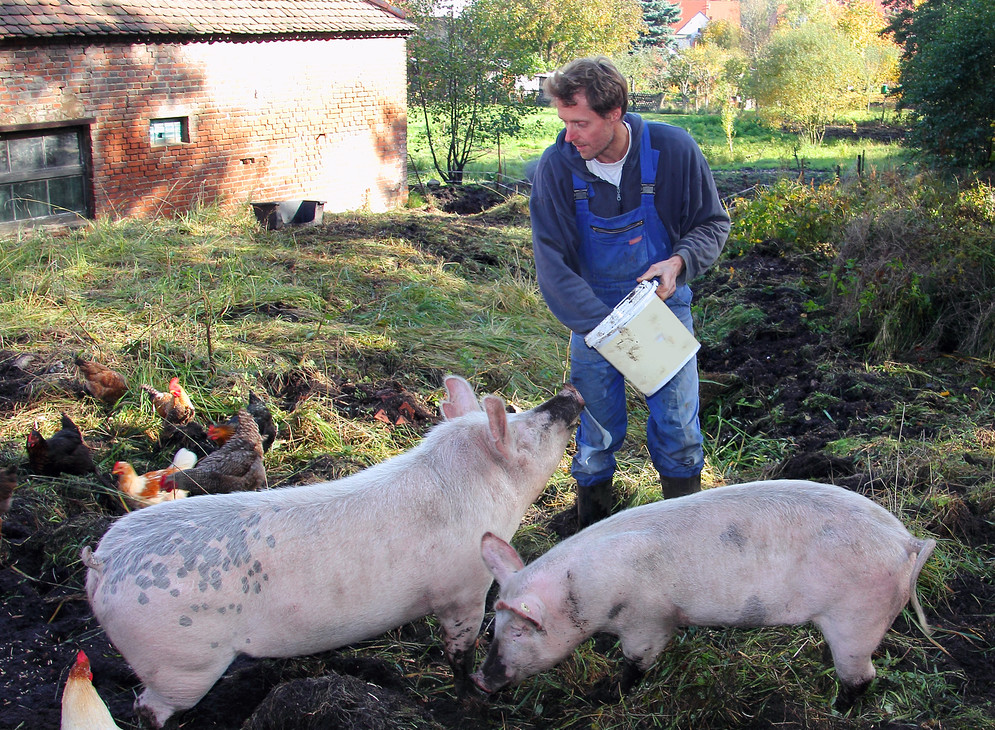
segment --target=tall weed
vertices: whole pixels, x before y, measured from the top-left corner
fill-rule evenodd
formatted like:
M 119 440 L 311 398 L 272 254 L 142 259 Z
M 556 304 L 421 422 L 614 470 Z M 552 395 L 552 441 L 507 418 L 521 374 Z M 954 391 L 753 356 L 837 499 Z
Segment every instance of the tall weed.
M 922 176 L 913 178 L 890 177 L 869 183 L 872 202 L 848 222 L 832 269 L 830 294 L 845 323 L 844 331 L 853 342 L 868 344 L 877 355 L 890 357 L 922 348 L 988 358 L 995 356 L 995 223 L 992 187 L 980 182 L 962 187 L 952 182 Z

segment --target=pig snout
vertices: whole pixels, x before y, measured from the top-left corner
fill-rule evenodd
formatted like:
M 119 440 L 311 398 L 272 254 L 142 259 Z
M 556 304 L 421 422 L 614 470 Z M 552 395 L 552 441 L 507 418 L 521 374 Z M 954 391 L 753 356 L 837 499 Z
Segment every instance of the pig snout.
M 536 412 L 548 412 L 553 419 L 571 425 L 577 421 L 585 405 L 583 398 L 577 389 L 571 384 L 567 383 L 558 394 L 537 407 Z
M 484 692 L 489 694 L 493 691 L 487 685 L 482 673 L 478 671 L 474 673 L 470 677 L 476 687 L 480 690 Z
M 487 655 L 483 664 L 479 670 L 471 675 L 471 680 L 482 691 L 489 694 L 495 692 L 510 683 L 510 679 L 507 675 L 505 666 L 499 655 L 496 644 L 494 644 Z

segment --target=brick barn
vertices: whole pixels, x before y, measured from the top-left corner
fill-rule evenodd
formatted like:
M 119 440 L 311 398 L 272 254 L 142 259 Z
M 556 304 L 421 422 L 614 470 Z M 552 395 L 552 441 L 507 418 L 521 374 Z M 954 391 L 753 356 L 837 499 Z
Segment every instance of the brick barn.
M 406 202 L 406 40 L 414 28 L 399 11 L 377 0 L 0 0 L 0 227 L 91 218 L 178 214 L 200 204 L 245 205 L 251 202 L 308 199 L 324 200 L 326 210 L 386 210 Z

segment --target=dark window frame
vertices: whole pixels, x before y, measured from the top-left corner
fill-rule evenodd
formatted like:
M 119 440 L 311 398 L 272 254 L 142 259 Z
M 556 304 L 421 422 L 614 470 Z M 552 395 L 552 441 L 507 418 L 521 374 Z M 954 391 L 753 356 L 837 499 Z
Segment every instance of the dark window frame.
M 69 211 L 25 218 L 11 221 L 0 221 L 0 232 L 14 230 L 21 227 L 54 224 L 79 224 L 83 219 L 94 219 L 93 170 L 91 132 L 95 118 L 84 118 L 57 122 L 14 125 L 0 125 L 0 140 L 5 144 L 12 139 L 36 138 L 59 133 L 75 132 L 79 153 L 79 164 L 45 167 L 28 171 L 0 171 L 0 185 L 21 184 L 76 177 L 82 178 L 82 212 Z M 45 204 L 50 207 L 50 200 Z

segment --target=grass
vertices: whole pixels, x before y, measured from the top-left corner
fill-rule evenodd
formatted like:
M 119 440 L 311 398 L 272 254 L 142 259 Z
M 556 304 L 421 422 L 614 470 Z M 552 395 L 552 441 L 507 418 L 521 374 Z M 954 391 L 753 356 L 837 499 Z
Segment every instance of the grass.
M 513 216 L 498 226 L 487 217 L 458 218 L 428 211 L 326 217 L 327 227 L 263 232 L 246 213 L 200 210 L 176 220 L 102 222 L 61 235 L 37 230 L 2 242 L 0 290 L 0 349 L 59 357 L 69 368 L 38 380 L 30 396 L 12 406 L 0 427 L 0 458 L 5 464 L 23 461 L 23 436 L 35 421 L 47 435 L 65 409 L 102 448 L 104 468 L 120 457 L 152 457 L 138 445 L 157 424 L 150 406 L 133 390 L 111 411 L 66 390 L 73 352 L 96 357 L 122 370 L 135 383 L 163 384 L 178 374 L 209 421 L 226 417 L 250 390 L 264 391 L 302 371 L 365 382 L 394 378 L 435 405 L 443 372 L 455 372 L 525 408 L 544 400 L 566 379 L 566 334 L 545 308 L 532 273 L 527 223 Z M 692 628 L 679 633 L 635 693 L 618 703 L 590 702 L 591 688 L 604 688 L 617 671 L 618 650 L 602 637 L 588 642 L 556 668 L 494 698 L 488 711 L 494 727 L 631 729 L 653 727 L 748 728 L 777 719 L 786 727 L 853 729 L 901 722 L 991 729 L 990 703 L 963 699 L 965 676 L 912 628 L 890 631 L 875 661 L 880 674 L 870 699 L 853 718 L 836 716 L 830 708 L 836 685 L 817 630 L 799 627 L 747 630 Z M 995 447 L 991 393 L 954 402 L 934 375 L 913 364 L 890 362 L 867 367 L 909 382 L 911 397 L 886 418 L 902 423 L 944 416 L 948 424 L 931 440 L 874 435 L 833 445 L 838 454 L 857 455 L 878 486 L 875 498 L 908 520 L 914 532 L 943 538 L 919 583 L 930 616 L 941 608 L 953 575 L 992 576 L 990 550 L 975 550 L 938 531 L 965 502 L 929 486 L 958 477 L 962 451 Z M 411 447 L 421 435 L 416 431 L 348 417 L 335 407 L 334 399 L 317 391 L 292 411 L 273 404 L 281 437 L 266 459 L 271 484 L 292 483 L 314 458 L 333 459 L 336 477 Z M 717 403 L 704 420 L 708 447 L 705 480 L 709 486 L 755 478 L 792 451 L 791 441 L 756 433 Z M 344 651 L 386 660 L 425 702 L 453 699 L 434 621 L 430 618 Z M 566 456 L 543 497 L 529 510 L 514 542 L 526 561 L 538 557 L 557 540 L 544 522 L 573 501 Z M 648 462 L 641 428 L 634 427 L 619 456 L 618 484 L 632 505 L 659 498 L 657 478 Z M 731 299 L 726 307 L 713 300 L 701 311 L 701 341 L 718 343 L 731 332 L 759 326 L 762 312 Z M 68 488 L 78 499 L 97 488 L 83 480 L 31 479 L 18 492 L 38 502 L 42 518 L 56 523 L 66 517 L 55 491 Z M 59 546 L 52 559 L 64 567 L 75 562 L 73 546 Z M 632 424 L 646 417 L 634 396 Z
M 731 153 L 719 114 L 703 114 L 643 113 L 644 119 L 664 122 L 686 129 L 696 140 L 714 171 L 733 171 L 744 167 L 774 170 L 800 170 L 855 172 L 859 155 L 863 157 L 866 170 L 891 170 L 904 168 L 910 161 L 909 150 L 894 142 L 846 138 L 827 139 L 820 145 L 812 145 L 793 133 L 764 127 L 753 112 L 741 112 L 735 123 L 735 131 Z M 500 148 L 496 145 L 486 147 L 465 167 L 468 177 L 490 177 L 500 170 L 508 178 L 526 180 L 526 164 L 538 159 L 545 148 L 553 142 L 562 125 L 552 107 L 541 107 L 528 117 L 523 134 L 513 140 L 502 140 Z M 425 180 L 439 176 L 432 166 L 423 119 L 414 115 L 409 120 L 408 142 L 410 166 L 414 166 Z M 879 122 L 881 114 L 869 112 L 854 112 L 840 122 L 854 129 Z

